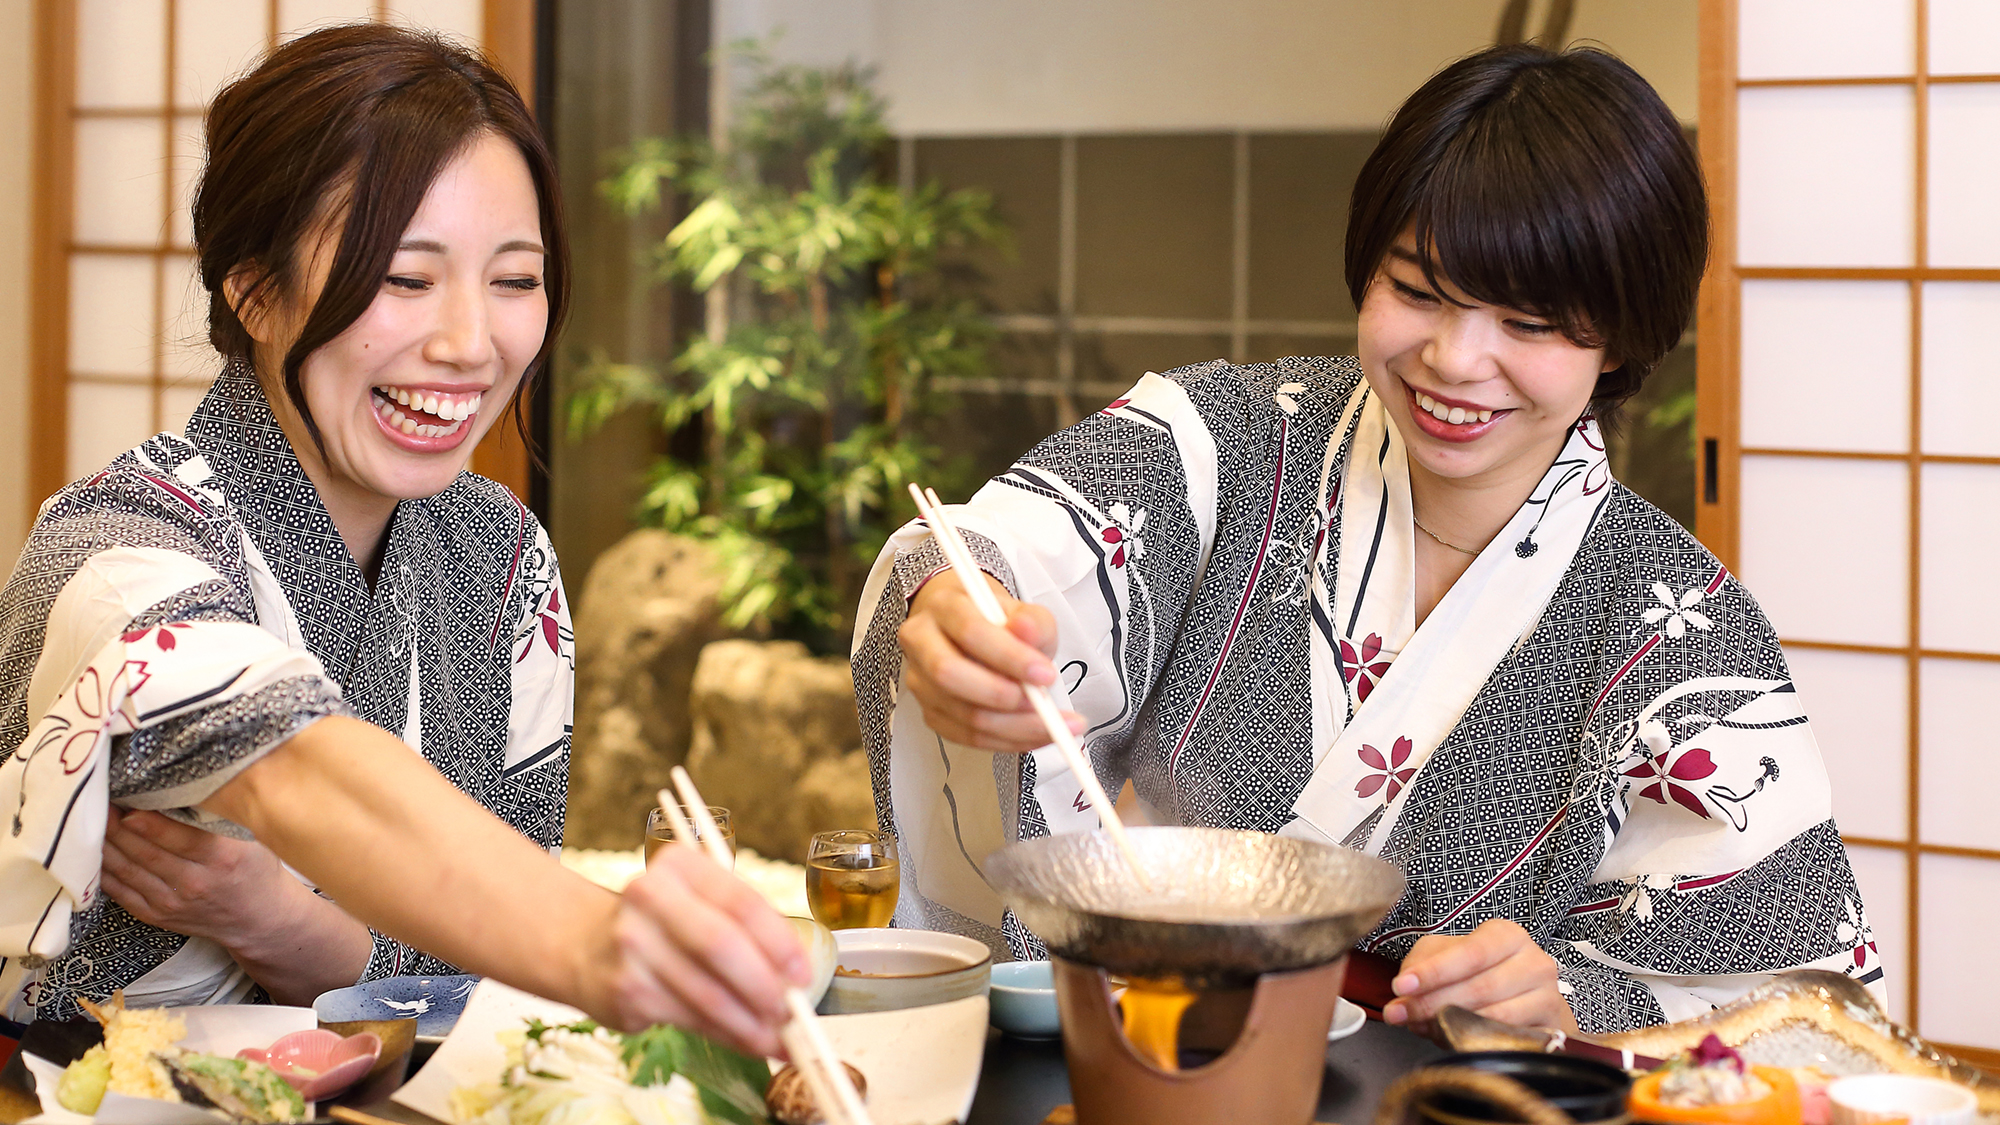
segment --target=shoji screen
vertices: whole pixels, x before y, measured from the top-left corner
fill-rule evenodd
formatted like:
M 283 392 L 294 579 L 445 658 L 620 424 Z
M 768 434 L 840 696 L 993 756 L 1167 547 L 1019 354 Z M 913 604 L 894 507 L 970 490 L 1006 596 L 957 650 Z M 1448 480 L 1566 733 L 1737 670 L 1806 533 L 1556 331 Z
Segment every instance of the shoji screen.
M 39 221 L 36 374 L 37 417 L 31 483 L 39 499 L 161 429 L 179 429 L 208 386 L 219 363 L 205 341 L 206 298 L 193 271 L 187 203 L 202 160 L 201 113 L 216 90 L 273 44 L 322 24 L 357 19 L 394 19 L 479 41 L 489 22 L 481 0 L 45 0 L 43 45 L 51 74 L 43 86 Z
M 1700 428 L 1705 466 L 1699 530 L 1754 590 L 1781 633 L 1835 785 L 1835 804 L 1887 968 L 1895 1012 L 1933 1040 L 1965 1046 L 1973 1059 L 2000 1060 L 2000 980 L 1986 955 L 2000 929 L 2000 821 L 1986 799 L 2000 784 L 2000 734 L 1986 718 L 2000 693 L 2000 589 L 1993 560 L 2000 545 L 2000 428 L 1980 419 L 1985 394 L 2000 392 L 2000 216 L 1992 186 L 2000 179 L 2000 5 L 1988 0 L 1704 0 L 1702 142 L 1718 215 L 1718 250 L 1703 308 Z

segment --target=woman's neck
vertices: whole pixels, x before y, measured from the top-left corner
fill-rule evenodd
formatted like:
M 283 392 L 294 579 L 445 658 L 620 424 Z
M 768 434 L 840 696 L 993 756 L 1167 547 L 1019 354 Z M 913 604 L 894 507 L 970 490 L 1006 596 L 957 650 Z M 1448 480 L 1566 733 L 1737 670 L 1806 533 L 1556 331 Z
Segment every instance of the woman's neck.
M 1409 462 L 1412 509 L 1419 531 L 1415 540 L 1414 622 L 1420 627 L 1482 550 L 1497 536 L 1532 494 L 1561 449 L 1549 450 L 1547 456 L 1525 455 L 1477 477 L 1449 478 L 1432 473 L 1413 457 Z

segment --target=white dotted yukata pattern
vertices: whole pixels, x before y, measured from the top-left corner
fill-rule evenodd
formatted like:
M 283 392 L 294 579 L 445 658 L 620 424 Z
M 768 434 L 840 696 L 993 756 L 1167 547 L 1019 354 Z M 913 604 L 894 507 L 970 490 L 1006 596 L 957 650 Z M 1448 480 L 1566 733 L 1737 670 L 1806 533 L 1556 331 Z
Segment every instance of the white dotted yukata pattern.
M 1248 367 L 1217 361 L 1143 378 L 1126 397 L 1039 445 L 952 514 L 990 574 L 1057 616 L 1062 692 L 1089 723 L 1088 749 L 1109 791 L 1128 780 L 1161 822 L 1279 831 L 1362 847 L 1403 867 L 1410 890 L 1361 946 L 1397 959 L 1426 933 L 1464 933 L 1489 918 L 1512 918 L 1561 964 L 1563 987 L 1585 1030 L 1607 1031 L 1690 1017 L 1788 968 L 1832 968 L 1879 989 L 1883 972 L 1835 826 L 1823 767 L 1772 630 L 1746 589 L 1675 522 L 1610 478 L 1593 421 L 1580 421 L 1542 486 L 1437 611 L 1418 629 L 1409 610 L 1411 541 L 1405 456 L 1352 358 L 1294 358 Z M 914 590 L 942 564 L 927 531 L 915 522 L 890 539 L 864 592 L 852 663 L 880 821 L 903 842 L 904 882 L 896 923 L 978 935 L 1004 957 L 1042 952 L 978 874 L 978 862 L 1007 841 L 1098 826 L 1052 747 L 1024 757 L 986 754 L 937 739 L 903 686 L 896 634 Z M 1527 600 L 1518 574 L 1543 575 Z
M 382 570 L 372 590 L 341 539 L 250 372 L 225 370 L 181 435 L 160 434 L 47 501 L 0 601 L 0 762 L 15 751 L 48 704 L 37 667 L 46 645 L 75 632 L 76 623 L 49 619 L 65 587 L 84 572 L 128 605 L 96 628 L 133 637 L 142 629 L 206 622 L 254 623 L 316 659 L 325 675 L 293 677 L 116 738 L 109 762 L 110 800 L 131 807 L 159 807 L 162 796 L 191 805 L 306 724 L 328 714 L 350 714 L 402 735 L 454 785 L 545 848 L 560 847 L 566 798 L 574 640 L 556 558 L 538 521 L 502 486 L 467 472 L 438 496 L 399 503 L 389 529 Z M 79 996 L 102 998 L 118 987 L 182 984 L 179 1000 L 256 997 L 247 980 L 177 979 L 170 963 L 202 962 L 197 940 L 146 926 L 98 894 L 72 917 L 69 952 L 47 964 L 23 996 L 0 999 L 15 1018 L 74 1016 Z M 113 548 L 169 552 L 208 577 L 164 594 L 98 563 L 134 555 Z M 379 934 L 363 980 L 392 975 L 451 973 L 452 966 Z

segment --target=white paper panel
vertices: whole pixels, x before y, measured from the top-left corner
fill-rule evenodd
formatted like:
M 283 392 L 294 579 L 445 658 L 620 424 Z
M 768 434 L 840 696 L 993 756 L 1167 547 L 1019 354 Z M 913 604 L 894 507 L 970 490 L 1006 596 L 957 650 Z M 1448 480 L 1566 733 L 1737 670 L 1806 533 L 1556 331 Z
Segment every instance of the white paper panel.
M 1781 638 L 1883 645 L 1907 644 L 1908 518 L 1908 469 L 1902 463 L 1801 457 L 1746 456 L 1741 460 L 1740 574 L 1772 620 Z
M 2000 699 L 2000 662 L 1928 658 L 1920 661 L 1920 827 L 1922 843 L 2000 849 L 2000 817 L 1996 817 L 1992 795 L 2000 782 L 2000 754 L 1994 754 L 1994 702 Z
M 77 104 L 82 107 L 152 108 L 162 106 L 165 94 L 165 0 L 77 0 Z
M 1922 483 L 1921 582 L 1921 642 L 1925 648 L 2000 653 L 2000 582 L 1996 582 L 1995 560 L 2000 554 L 2000 467 L 1984 465 L 1926 464 Z
M 153 369 L 155 264 L 149 255 L 78 254 L 70 258 L 70 301 L 69 364 L 72 371 L 101 375 L 150 376 Z
M 1747 88 L 1739 91 L 1738 148 L 1739 187 L 1738 224 L 1739 261 L 1746 265 L 1801 266 L 1906 266 L 1912 262 L 1914 122 L 1913 91 L 1899 86 Z
M 1908 675 L 1906 657 L 1787 647 L 1786 656 L 1832 783 L 1835 820 L 1845 835 L 1898 840 L 1907 838 Z
M 1995 347 L 1995 329 L 2000 326 L 2000 282 L 1933 282 L 1923 285 L 1922 372 L 1923 407 L 1922 440 L 1925 452 L 1966 455 L 2000 456 L 2000 427 L 1993 426 L 1980 407 L 2000 390 L 2000 348 Z
M 207 340 L 208 293 L 201 285 L 193 258 L 189 256 L 175 256 L 168 259 L 164 273 L 166 322 L 163 334 L 163 373 L 170 380 L 191 377 L 206 381 L 220 370 L 220 359 Z
M 1752 280 L 1741 283 L 1741 437 L 1745 446 L 1879 452 L 1908 451 L 1909 285 L 1899 282 Z
M 74 382 L 69 385 L 67 469 L 68 479 L 75 480 L 97 472 L 115 458 L 155 433 L 152 390 L 149 384 L 113 384 Z
M 160 119 L 82 118 L 75 121 L 75 183 L 73 229 L 77 240 L 87 243 L 152 246 L 162 237 L 165 212 L 165 131 Z
M 2000 1048 L 2000 1022 L 1993 1017 L 2000 1008 L 2000 974 L 1992 971 L 1993 935 L 2000 932 L 2000 861 L 1928 854 L 1921 858 L 1919 871 L 1920 1011 L 1919 1033 L 1931 1040 L 1987 1048 Z
M 1929 0 L 1928 17 L 1929 70 L 1934 74 L 2000 74 L 2000 4 L 1990 0 Z
M 1738 71 L 1742 78 L 1838 77 L 1905 75 L 1913 73 L 1915 34 L 1914 0 L 1738 0 Z
M 288 40 L 314 28 L 331 24 L 367 20 L 373 15 L 375 5 L 370 0 L 279 0 L 280 40 Z
M 1888 995 L 1888 1010 L 1891 1018 L 1903 1022 L 1907 1020 L 1908 973 L 1910 949 L 1907 930 L 1908 877 L 1906 853 L 1889 849 L 1849 845 L 1847 850 L 1866 909 L 1866 919 L 1873 932 L 1877 947 L 1876 955 L 1885 972 L 1884 982 Z
M 204 107 L 224 83 L 255 65 L 265 51 L 270 18 L 268 0 L 176 0 L 175 104 L 179 108 Z
M 169 216 L 168 230 L 171 244 L 178 247 L 192 246 L 191 206 L 205 159 L 205 147 L 202 118 L 195 116 L 181 116 L 175 120 L 169 164 L 174 183 L 174 204 Z
M 484 3 L 480 0 L 392 0 L 390 7 L 397 22 L 447 33 L 469 44 L 479 44 L 483 35 Z
M 161 406 L 162 416 L 160 426 L 162 432 L 183 433 L 189 419 L 207 392 L 210 382 L 206 380 L 188 380 L 163 387 Z
M 2000 182 L 2000 83 L 1934 84 L 1929 93 L 1928 264 L 1939 267 L 2000 267 L 2000 209 L 1995 208 L 1995 184 Z

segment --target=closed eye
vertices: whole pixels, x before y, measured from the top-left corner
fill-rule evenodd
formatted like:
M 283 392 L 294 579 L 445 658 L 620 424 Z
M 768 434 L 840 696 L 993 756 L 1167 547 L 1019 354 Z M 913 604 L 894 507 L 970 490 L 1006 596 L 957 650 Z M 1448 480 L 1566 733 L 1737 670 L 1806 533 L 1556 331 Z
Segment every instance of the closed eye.
M 404 275 L 390 275 L 385 280 L 385 284 L 391 287 L 410 292 L 421 292 L 430 289 L 432 283 L 426 279 Z
M 1389 279 L 1396 292 L 1405 299 L 1420 305 L 1430 305 L 1438 303 L 1439 299 L 1435 294 L 1408 284 L 1391 276 Z
M 1525 335 L 1534 336 L 1545 336 L 1559 331 L 1556 325 L 1544 322 L 1515 319 L 1511 319 L 1506 322 L 1510 328 Z
M 534 277 L 510 277 L 496 280 L 496 284 L 508 289 L 525 292 L 530 292 L 540 288 L 542 284 L 542 279 Z

